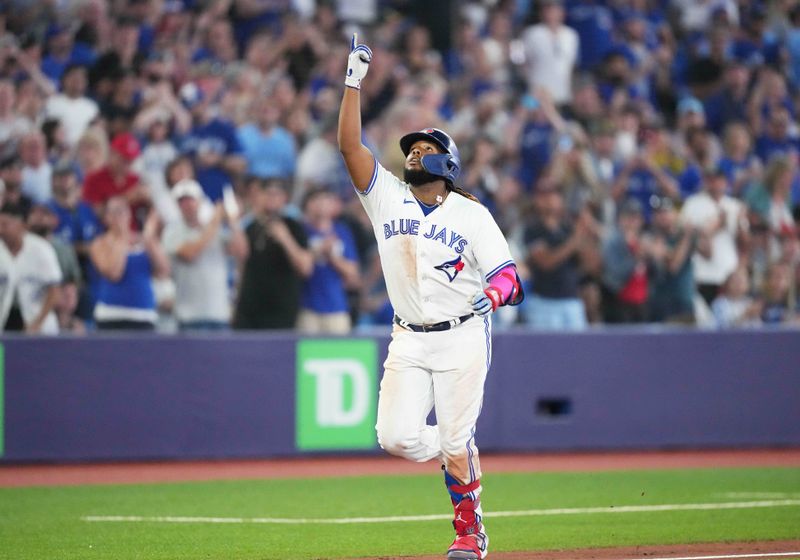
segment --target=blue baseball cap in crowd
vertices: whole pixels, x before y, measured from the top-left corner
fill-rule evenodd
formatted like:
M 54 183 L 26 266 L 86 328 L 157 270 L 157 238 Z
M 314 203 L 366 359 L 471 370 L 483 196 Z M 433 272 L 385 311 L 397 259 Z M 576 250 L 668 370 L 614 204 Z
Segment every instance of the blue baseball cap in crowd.
M 540 107 L 540 103 L 537 98 L 530 94 L 525 94 L 522 98 L 521 102 L 522 102 L 523 107 L 529 110 L 534 110 Z
M 679 103 L 677 108 L 678 114 L 682 116 L 682 115 L 692 112 L 700 114 L 705 114 L 704 106 L 700 100 L 694 97 L 687 97 L 682 99 Z

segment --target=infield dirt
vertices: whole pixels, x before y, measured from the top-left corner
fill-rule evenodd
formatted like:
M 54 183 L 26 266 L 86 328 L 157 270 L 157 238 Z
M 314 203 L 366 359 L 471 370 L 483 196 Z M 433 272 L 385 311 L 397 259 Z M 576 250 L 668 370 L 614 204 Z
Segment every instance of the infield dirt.
M 158 462 L 130 463 L 0 465 L 0 487 L 53 486 L 95 484 L 118 484 L 223 480 L 408 474 L 431 474 L 437 467 L 431 463 L 416 463 L 385 455 L 352 457 L 315 456 L 287 459 Z M 800 448 L 779 449 L 709 450 L 512 454 L 481 454 L 481 462 L 483 473 L 518 472 L 551 472 L 580 471 L 584 472 L 626 470 L 749 467 L 800 467 Z

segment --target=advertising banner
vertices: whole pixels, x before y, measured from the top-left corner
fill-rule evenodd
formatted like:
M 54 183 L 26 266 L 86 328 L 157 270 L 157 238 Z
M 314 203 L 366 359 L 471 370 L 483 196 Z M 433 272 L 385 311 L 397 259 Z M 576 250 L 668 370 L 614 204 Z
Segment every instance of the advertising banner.
M 301 450 L 350 449 L 369 449 L 376 446 L 375 430 L 377 393 L 377 348 L 375 340 L 326 340 L 310 339 L 299 341 L 297 345 L 296 440 L 297 448 Z

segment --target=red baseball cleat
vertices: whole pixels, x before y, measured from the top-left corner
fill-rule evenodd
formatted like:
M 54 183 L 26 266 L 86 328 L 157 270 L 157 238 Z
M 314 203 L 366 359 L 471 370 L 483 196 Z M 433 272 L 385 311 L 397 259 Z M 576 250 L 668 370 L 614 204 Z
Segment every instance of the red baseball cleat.
M 447 558 L 451 560 L 455 559 L 468 560 L 479 560 L 485 557 L 486 551 L 485 546 L 488 542 L 488 538 L 482 538 L 476 535 L 465 535 L 461 536 L 457 536 L 455 540 L 448 550 Z M 479 539 L 484 546 L 484 550 L 480 550 Z
M 453 525 L 457 535 L 455 540 L 448 550 L 447 558 L 451 560 L 481 560 L 487 557 L 489 539 L 484 530 L 479 499 L 473 500 L 464 497 L 458 504 L 454 506 L 455 514 Z

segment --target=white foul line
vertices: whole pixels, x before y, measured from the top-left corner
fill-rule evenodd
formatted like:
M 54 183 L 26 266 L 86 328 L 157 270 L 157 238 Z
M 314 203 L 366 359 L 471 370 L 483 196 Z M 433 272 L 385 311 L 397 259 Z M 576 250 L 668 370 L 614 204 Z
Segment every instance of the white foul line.
M 648 558 L 636 559 L 639 560 L 717 560 L 728 559 L 751 558 L 766 558 L 781 557 L 796 556 L 800 555 L 800 552 L 777 552 L 775 553 L 741 554 L 705 556 L 681 557 Z
M 421 521 L 446 520 L 452 519 L 452 514 L 433 514 L 426 515 L 379 517 L 323 518 L 266 518 L 216 517 L 154 516 L 85 516 L 80 519 L 89 522 L 133 522 L 178 523 L 243 524 L 347 524 L 370 523 L 410 522 Z M 484 515 L 488 518 L 594 514 L 677 511 L 711 510 L 765 508 L 792 506 L 800 506 L 800 499 L 686 504 L 676 504 L 571 508 L 541 509 L 491 512 Z
M 789 493 L 787 492 L 756 492 L 751 491 L 747 492 L 728 492 L 715 494 L 714 496 L 737 500 L 746 499 L 787 499 L 800 498 L 800 492 Z

